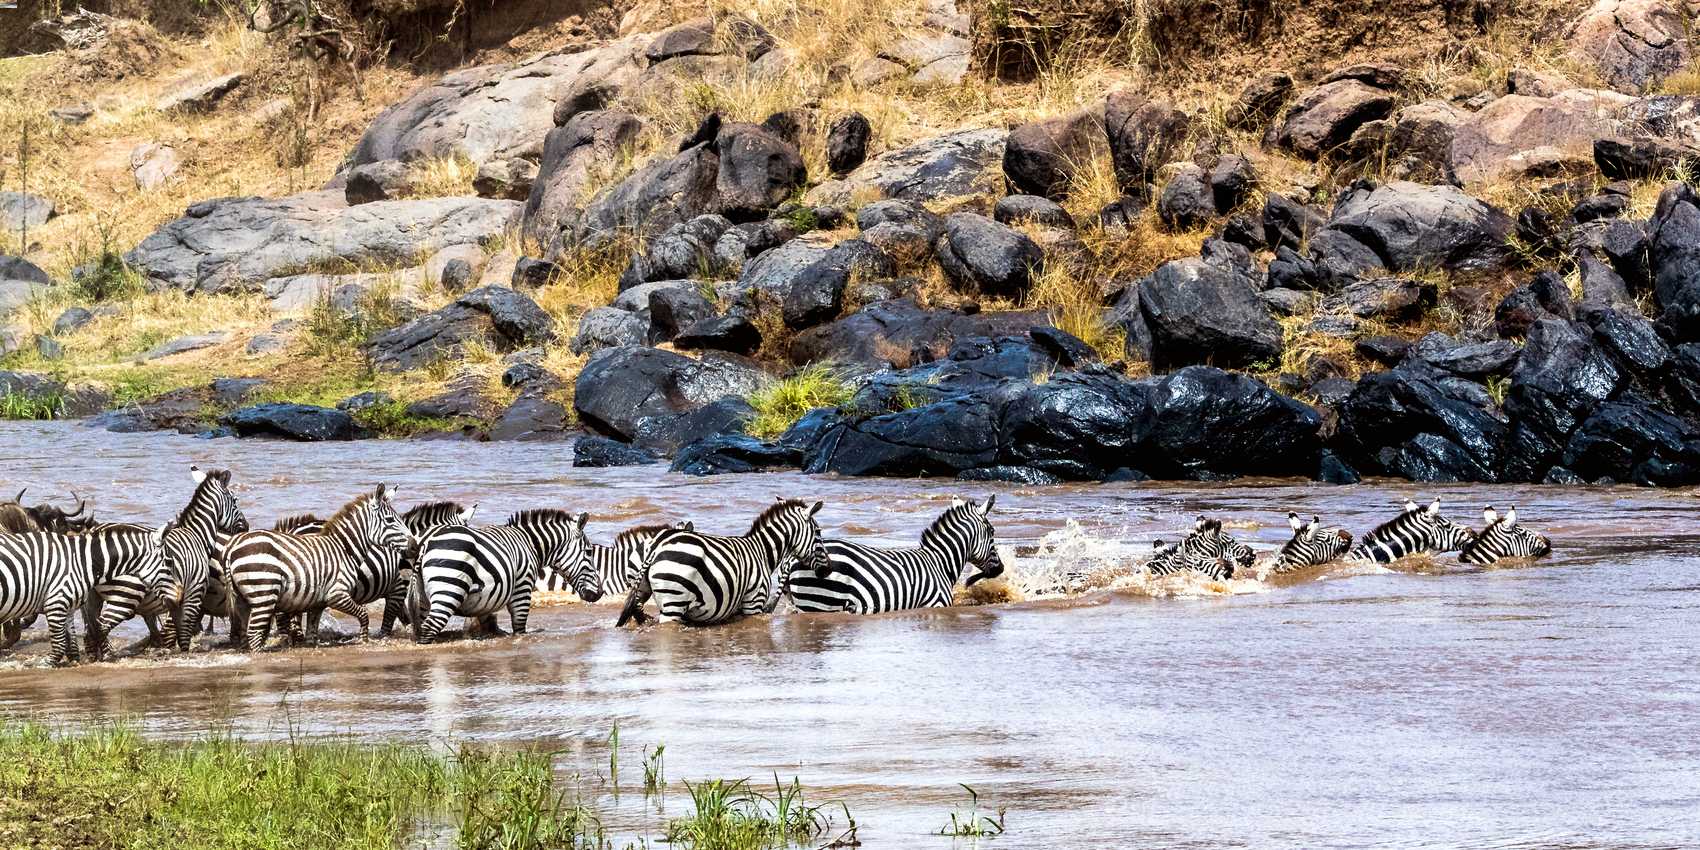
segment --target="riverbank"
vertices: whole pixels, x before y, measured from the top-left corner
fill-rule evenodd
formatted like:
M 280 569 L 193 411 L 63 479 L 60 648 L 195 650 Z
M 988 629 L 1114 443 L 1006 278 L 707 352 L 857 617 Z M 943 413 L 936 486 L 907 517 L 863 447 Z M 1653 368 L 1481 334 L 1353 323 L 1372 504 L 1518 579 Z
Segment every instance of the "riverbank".
M 466 850 L 599 850 L 647 845 L 643 839 L 611 835 L 586 801 L 618 789 L 618 731 L 610 735 L 610 775 L 559 781 L 549 752 L 466 746 L 449 753 L 422 745 L 340 740 L 250 742 L 218 733 L 192 741 L 154 742 L 122 722 L 82 729 L 55 729 L 36 723 L 0 721 L 0 840 L 15 848 L 172 846 L 189 850 L 313 850 L 333 846 L 358 850 L 392 850 L 397 847 L 450 846 Z M 656 825 L 667 844 L 700 850 L 760 850 L 856 838 L 848 808 L 812 803 L 796 781 L 764 791 L 762 783 L 716 779 L 682 784 L 691 806 L 678 817 L 657 814 Z M 667 792 L 663 751 L 645 749 L 640 778 L 627 792 L 649 800 Z

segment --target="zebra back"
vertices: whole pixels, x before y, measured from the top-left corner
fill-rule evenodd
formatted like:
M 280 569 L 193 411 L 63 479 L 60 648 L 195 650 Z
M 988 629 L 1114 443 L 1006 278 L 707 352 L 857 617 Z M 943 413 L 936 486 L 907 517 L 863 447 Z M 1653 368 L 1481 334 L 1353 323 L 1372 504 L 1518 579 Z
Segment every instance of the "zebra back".
M 1147 563 L 1146 568 L 1149 574 L 1157 576 L 1170 575 L 1188 571 L 1197 572 L 1211 580 L 1222 581 L 1232 577 L 1233 565 L 1227 558 L 1208 555 L 1188 545 L 1185 537 L 1180 543 L 1168 544 L 1159 539 L 1153 541 L 1153 556 Z
M 652 541 L 638 584 L 630 593 L 616 625 L 635 619 L 642 621 L 642 604 L 654 594 L 663 618 L 701 624 L 719 623 L 739 615 L 770 611 L 778 600 L 777 573 L 789 562 L 826 558 L 821 551 L 821 535 L 815 516 L 824 503 L 810 505 L 798 500 L 780 500 L 757 517 L 747 534 L 737 537 L 709 535 L 682 529 L 665 530 Z
M 164 567 L 165 554 L 162 545 L 166 529 L 115 528 L 74 536 L 41 531 L 0 536 L 0 621 L 15 621 L 47 614 L 54 664 L 74 653 L 69 640 L 70 614 L 88 600 L 98 584 L 121 580 L 129 587 L 145 590 Z M 97 622 L 85 617 L 92 647 L 104 646 L 104 637 Z
M 1475 537 L 1472 531 L 1443 517 L 1439 498 L 1424 507 L 1408 499 L 1401 514 L 1367 533 L 1348 556 L 1353 560 L 1389 563 L 1411 555 L 1429 555 L 1463 548 Z
M 988 516 L 995 502 L 995 495 L 983 504 L 958 499 L 922 533 L 920 547 L 899 549 L 878 548 L 841 540 L 823 540 L 824 564 L 798 563 L 788 572 L 785 590 L 800 610 L 869 613 L 947 605 L 964 568 L 972 568 L 967 584 L 1001 575 L 1004 569 L 995 544 L 995 533 Z
M 1288 521 L 1294 532 L 1293 536 L 1281 549 L 1274 566 L 1275 572 L 1286 572 L 1306 567 L 1326 564 L 1339 558 L 1351 547 L 1352 535 L 1343 529 L 1322 527 L 1319 517 L 1313 516 L 1309 522 L 1302 521 L 1295 512 L 1289 512 Z
M 1551 551 L 1550 541 L 1545 537 L 1518 524 L 1515 506 L 1511 507 L 1503 517 L 1498 515 L 1491 505 L 1484 509 L 1485 529 L 1461 549 L 1460 558 L 1461 562 L 1482 565 L 1491 564 L 1506 558 L 1533 558 L 1548 555 Z

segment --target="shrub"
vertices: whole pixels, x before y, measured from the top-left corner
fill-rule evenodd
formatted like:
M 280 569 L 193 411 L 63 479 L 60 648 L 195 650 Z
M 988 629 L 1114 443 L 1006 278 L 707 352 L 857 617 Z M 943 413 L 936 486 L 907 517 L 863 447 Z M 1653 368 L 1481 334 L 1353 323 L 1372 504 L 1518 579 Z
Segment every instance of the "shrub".
M 854 389 L 838 370 L 828 364 L 812 364 L 790 376 L 770 383 L 750 395 L 747 400 L 756 411 L 756 416 L 745 426 L 748 433 L 759 438 L 770 439 L 781 434 L 811 409 L 822 407 L 837 407 L 849 402 Z

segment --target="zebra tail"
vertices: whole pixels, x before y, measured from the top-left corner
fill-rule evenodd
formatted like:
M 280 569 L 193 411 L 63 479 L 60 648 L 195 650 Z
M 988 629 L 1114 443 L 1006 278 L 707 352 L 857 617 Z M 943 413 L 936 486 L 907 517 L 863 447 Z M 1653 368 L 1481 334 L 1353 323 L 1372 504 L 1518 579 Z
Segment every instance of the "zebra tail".
M 617 627 L 623 626 L 629 621 L 634 621 L 640 626 L 647 622 L 647 617 L 642 610 L 644 605 L 652 595 L 651 586 L 648 569 L 640 570 L 638 579 L 629 592 L 624 606 L 616 624 Z

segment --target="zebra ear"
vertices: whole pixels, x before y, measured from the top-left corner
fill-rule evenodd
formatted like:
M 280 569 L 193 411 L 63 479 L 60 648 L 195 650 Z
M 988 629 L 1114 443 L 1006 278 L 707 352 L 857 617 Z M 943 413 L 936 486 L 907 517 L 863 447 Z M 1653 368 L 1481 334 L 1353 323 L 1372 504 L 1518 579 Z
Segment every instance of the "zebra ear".
M 1498 512 L 1491 506 L 1486 506 L 1483 510 L 1483 520 L 1488 525 L 1494 524 L 1498 519 Z
M 203 470 L 196 465 L 191 465 L 190 470 L 191 478 L 197 486 L 204 482 L 209 475 Z
M 979 511 L 982 517 L 987 516 L 992 510 L 995 503 L 996 496 L 993 493 L 986 501 Z
M 1288 522 L 1293 531 L 1297 532 L 1303 527 L 1303 523 L 1295 512 L 1290 511 L 1288 515 Z
M 1504 519 L 1504 525 L 1507 527 L 1513 527 L 1517 525 L 1516 509 L 1514 505 L 1508 509 Z
M 465 508 L 459 513 L 458 518 L 461 524 L 471 524 L 479 506 L 478 502 L 473 504 Z
M 1153 540 L 1152 547 L 1154 551 L 1160 551 L 1166 546 L 1163 540 L 1159 538 Z
M 377 489 L 377 497 L 383 501 L 393 503 L 395 500 L 396 490 L 396 486 L 392 484 L 380 484 Z
M 586 525 L 588 520 L 588 512 L 581 512 L 574 517 L 574 521 L 579 530 L 582 532 Z
M 1196 518 L 1194 528 L 1195 531 L 1203 531 L 1207 524 L 1207 520 L 1205 516 L 1201 514 Z
M 824 501 L 817 501 L 808 509 L 808 514 L 811 518 L 818 513 L 824 506 Z
M 1418 510 L 1418 504 L 1413 500 L 1408 498 L 1405 502 L 1403 510 L 1407 512 Z
M 1438 516 L 1441 511 L 1441 501 L 1437 498 L 1431 502 L 1427 508 L 1427 513 L 1431 516 Z

